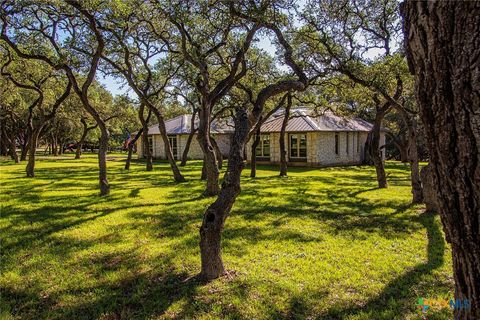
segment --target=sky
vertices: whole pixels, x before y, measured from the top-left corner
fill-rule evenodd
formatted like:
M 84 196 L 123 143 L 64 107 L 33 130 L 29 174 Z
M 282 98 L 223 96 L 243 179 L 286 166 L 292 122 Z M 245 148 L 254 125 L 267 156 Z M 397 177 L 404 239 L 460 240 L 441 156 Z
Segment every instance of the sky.
M 127 94 L 134 99 L 135 95 L 131 89 L 126 85 L 122 85 L 121 79 L 117 79 L 111 76 L 100 76 L 98 77 L 98 81 L 105 86 L 108 91 L 113 95 L 120 95 Z M 267 36 L 260 38 L 258 43 L 256 43 L 256 47 L 260 48 L 264 50 L 273 56 L 275 53 L 275 48 L 271 41 Z

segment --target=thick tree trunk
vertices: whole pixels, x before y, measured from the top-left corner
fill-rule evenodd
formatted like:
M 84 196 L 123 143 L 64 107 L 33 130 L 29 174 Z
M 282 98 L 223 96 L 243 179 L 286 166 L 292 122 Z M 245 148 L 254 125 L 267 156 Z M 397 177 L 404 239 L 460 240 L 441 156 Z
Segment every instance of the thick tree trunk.
M 175 182 L 184 182 L 186 181 L 179 169 L 176 163 L 168 137 L 165 126 L 165 123 L 162 115 L 159 110 L 154 107 L 150 107 L 150 109 L 155 115 L 158 121 L 158 125 L 160 133 L 164 143 L 164 147 L 166 155 L 172 171 L 174 178 Z
M 480 3 L 476 1 L 432 1 L 420 2 L 408 1 L 402 5 L 402 12 L 404 16 L 407 53 L 410 69 L 415 75 L 415 89 L 421 117 L 425 130 L 440 213 L 447 241 L 451 243 L 455 284 L 455 299 L 463 303 L 463 307 L 453 309 L 455 319 L 469 320 L 480 319 L 480 94 L 480 59 Z
M 197 138 L 204 155 L 204 163 L 207 179 L 206 188 L 203 195 L 210 196 L 217 195 L 219 192 L 219 173 L 217 159 L 214 147 L 212 145 L 210 139 L 210 121 L 211 117 L 210 112 L 210 105 L 204 105 L 199 113 L 199 126 Z
M 290 110 L 292 103 L 292 99 L 291 94 L 288 94 L 287 99 L 287 104 L 285 109 L 284 120 L 283 118 L 280 134 L 280 138 L 279 142 L 280 148 L 280 176 L 283 177 L 287 176 L 287 154 L 285 142 L 285 135 L 286 127 L 287 127 L 290 115 Z
M 26 176 L 29 177 L 34 177 L 35 175 L 35 160 L 37 144 L 40 133 L 42 129 L 42 127 L 38 127 L 40 128 L 31 128 L 30 131 L 30 138 L 29 145 L 28 160 L 26 168 Z
M 375 167 L 376 173 L 377 178 L 378 188 L 387 188 L 388 187 L 382 156 L 380 149 L 380 136 L 381 124 L 386 112 L 379 107 L 377 107 L 374 123 L 371 133 L 368 135 L 370 136 L 369 155 Z
M 221 255 L 221 236 L 225 221 L 236 199 L 240 192 L 240 181 L 241 173 L 244 167 L 243 151 L 247 140 L 249 131 L 248 116 L 244 109 L 237 110 L 235 121 L 235 130 L 230 150 L 227 168 L 219 195 L 213 204 L 211 204 L 205 212 L 200 230 L 201 272 L 200 276 L 206 280 L 211 280 L 217 278 L 226 272 L 225 271 Z
M 261 127 L 259 125 L 256 131 L 255 138 L 252 144 L 251 155 L 251 161 L 250 165 L 251 165 L 250 177 L 252 178 L 256 177 L 256 150 L 258 146 L 260 143 L 261 136 L 260 131 Z

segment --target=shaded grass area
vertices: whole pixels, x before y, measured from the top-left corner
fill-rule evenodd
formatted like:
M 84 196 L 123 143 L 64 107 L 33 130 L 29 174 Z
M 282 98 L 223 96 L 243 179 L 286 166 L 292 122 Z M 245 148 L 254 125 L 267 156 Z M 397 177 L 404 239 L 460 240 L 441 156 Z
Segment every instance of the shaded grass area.
M 291 168 L 287 178 L 280 178 L 275 167 L 259 166 L 257 179 L 249 178 L 246 170 L 242 183 L 242 193 L 228 218 L 223 236 L 223 256 L 229 275 L 207 284 L 201 283 L 195 276 L 200 271 L 198 230 L 204 210 L 214 199 L 201 197 L 204 184 L 200 179 L 201 162 L 192 161 L 182 170 L 188 181 L 179 185 L 174 182 L 167 163 L 156 162 L 154 172 L 145 172 L 143 162 L 134 162 L 130 171 L 123 171 L 123 156 L 110 156 L 108 164 L 112 192 L 108 197 L 98 197 L 96 159 L 92 154 L 75 161 L 72 155 L 59 158 L 45 157 L 39 158 L 35 179 L 24 178 L 24 164 L 17 165 L 3 159 L 0 170 L 1 206 L 0 232 L 2 236 L 0 317 L 15 319 L 354 319 L 421 319 L 416 305 L 418 298 L 450 299 L 453 295 L 449 249 L 444 241 L 438 217 L 423 213 L 423 206 L 410 206 L 409 172 L 407 165 L 391 162 L 386 166 L 390 187 L 385 190 L 376 190 L 375 171 L 371 167 L 311 168 Z M 450 310 L 429 309 L 428 319 L 451 319 Z

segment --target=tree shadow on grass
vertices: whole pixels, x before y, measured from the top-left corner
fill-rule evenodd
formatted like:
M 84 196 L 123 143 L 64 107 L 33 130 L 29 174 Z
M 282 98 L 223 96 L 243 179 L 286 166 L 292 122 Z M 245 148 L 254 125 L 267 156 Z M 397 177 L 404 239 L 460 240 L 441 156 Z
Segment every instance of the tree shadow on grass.
M 388 320 L 396 318 L 409 312 L 414 312 L 416 302 L 420 296 L 412 289 L 422 282 L 424 278 L 432 275 L 433 271 L 444 265 L 444 257 L 445 243 L 443 235 L 433 214 L 429 213 L 423 213 L 418 219 L 427 231 L 428 242 L 427 249 L 427 261 L 417 265 L 407 272 L 388 283 L 379 295 L 367 301 L 366 304 L 359 306 L 353 305 L 348 307 L 338 304 L 332 307 L 327 311 L 319 316 L 318 319 L 345 319 L 351 316 L 365 316 L 369 319 L 383 319 Z M 435 314 L 429 314 L 429 319 L 435 319 Z
M 27 292 L 11 287 L 2 287 L 2 295 L 5 301 L 16 302 L 15 306 L 7 305 L 2 306 L 8 308 L 11 314 L 21 314 L 24 319 L 86 319 L 148 319 L 165 314 L 170 306 L 177 301 L 182 300 L 187 307 L 174 316 L 180 319 L 194 315 L 196 288 L 204 283 L 197 277 L 191 277 L 185 273 L 172 271 L 164 274 L 160 273 L 136 274 L 112 283 L 76 289 L 65 292 L 56 292 L 51 296 L 44 295 L 40 292 L 31 289 Z M 66 306 L 59 305 L 57 299 L 58 295 L 70 295 L 78 298 L 75 304 Z M 87 299 L 95 291 L 96 299 Z M 21 310 L 15 308 L 23 305 L 28 307 Z

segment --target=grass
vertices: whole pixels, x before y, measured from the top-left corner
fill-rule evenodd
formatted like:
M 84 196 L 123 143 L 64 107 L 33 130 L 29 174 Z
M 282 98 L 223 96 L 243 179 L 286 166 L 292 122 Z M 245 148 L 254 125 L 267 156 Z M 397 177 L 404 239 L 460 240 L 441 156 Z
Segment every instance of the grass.
M 279 178 L 275 167 L 259 166 L 257 179 L 250 179 L 245 169 L 241 193 L 227 221 L 223 236 L 223 259 L 230 274 L 206 285 L 195 278 L 200 268 L 198 242 L 202 212 L 214 199 L 201 197 L 204 184 L 200 179 L 201 162 L 191 162 L 182 170 L 189 182 L 174 184 L 167 163 L 156 162 L 154 172 L 145 172 L 143 162 L 134 162 L 129 172 L 123 170 L 123 157 L 115 156 L 108 161 L 111 196 L 98 197 L 96 157 L 89 155 L 78 161 L 70 155 L 62 158 L 44 157 L 39 159 L 35 179 L 24 178 L 24 163 L 16 165 L 6 159 L 1 162 L 1 288 L 0 318 L 9 319 L 361 319 L 422 319 L 417 303 L 418 298 L 449 299 L 454 295 L 449 247 L 444 241 L 438 216 L 423 213 L 423 206 L 411 206 L 407 166 L 393 162 L 387 163 L 389 189 L 375 189 L 374 169 L 370 167 L 325 168 L 321 169 L 291 168 L 288 178 Z M 451 311 L 432 308 L 427 311 L 428 319 L 450 319 Z

